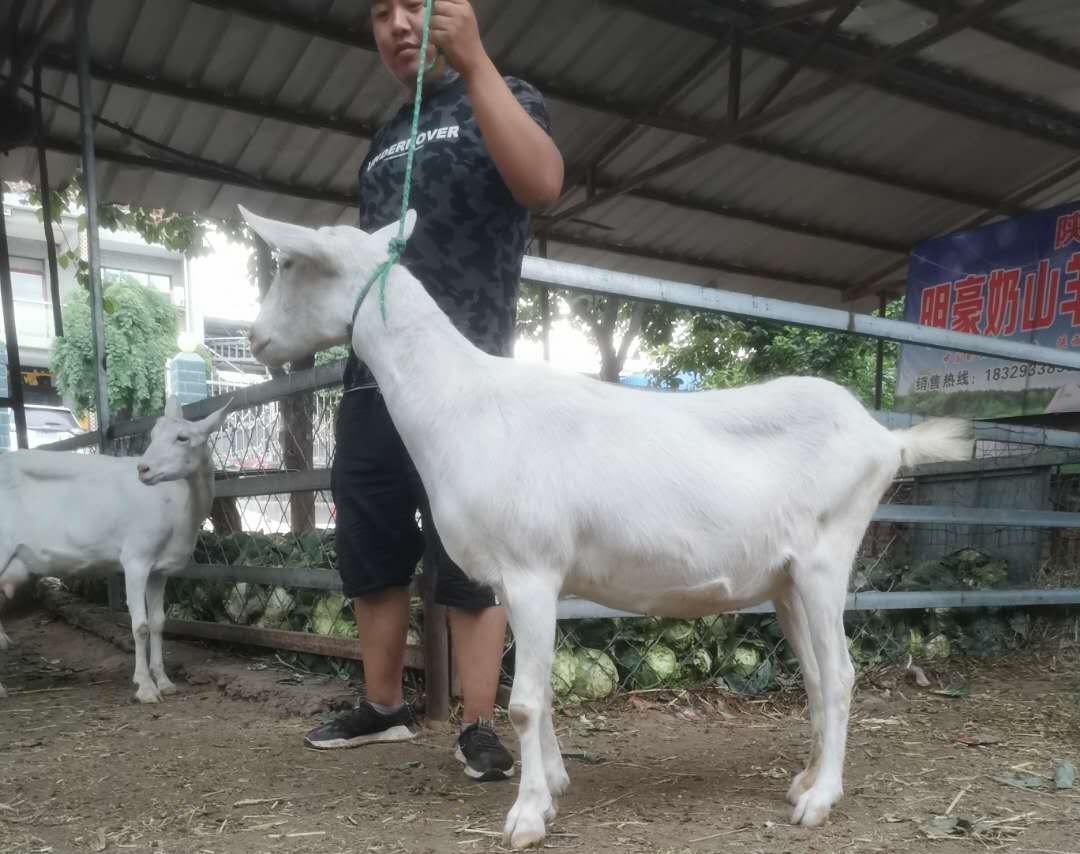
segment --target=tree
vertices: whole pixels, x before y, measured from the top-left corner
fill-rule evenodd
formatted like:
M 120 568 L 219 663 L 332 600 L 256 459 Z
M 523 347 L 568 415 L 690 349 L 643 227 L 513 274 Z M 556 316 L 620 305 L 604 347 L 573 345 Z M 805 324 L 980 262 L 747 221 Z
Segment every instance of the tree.
M 638 340 L 649 347 L 659 347 L 669 341 L 677 312 L 673 307 L 628 301 L 620 298 L 589 294 L 578 294 L 552 289 L 549 296 L 550 314 L 555 318 L 567 314 L 573 325 L 587 335 L 597 347 L 600 357 L 598 376 L 605 381 L 617 382 L 628 358 Z M 542 336 L 542 315 L 541 286 L 522 283 L 517 309 L 518 315 L 517 330 L 519 335 L 535 340 Z
M 677 387 L 680 383 L 679 374 L 695 374 L 705 388 L 720 388 L 736 386 L 784 375 L 811 375 L 827 378 L 847 387 L 867 405 L 874 401 L 877 342 L 866 337 L 755 320 L 741 320 L 722 315 L 702 313 L 684 316 L 670 342 L 650 349 L 656 361 L 655 380 L 660 386 Z M 892 406 L 895 383 L 896 345 L 886 344 L 884 348 L 882 407 Z M 902 299 L 887 305 L 886 317 L 897 318 L 902 315 Z
M 105 346 L 107 370 L 107 391 L 110 410 L 125 418 L 156 414 L 164 405 L 166 361 L 176 352 L 177 321 L 174 309 L 166 296 L 128 276 L 111 276 L 102 294 L 113 309 L 105 315 Z M 93 409 L 95 402 L 96 374 L 89 294 L 79 288 L 69 293 L 63 305 L 65 335 L 55 341 L 50 365 L 61 393 L 72 400 L 80 410 Z

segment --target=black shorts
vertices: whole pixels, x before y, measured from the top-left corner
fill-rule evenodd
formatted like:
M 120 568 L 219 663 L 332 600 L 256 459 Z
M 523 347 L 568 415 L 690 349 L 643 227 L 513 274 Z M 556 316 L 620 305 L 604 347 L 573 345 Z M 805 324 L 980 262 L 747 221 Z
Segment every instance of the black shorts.
M 377 388 L 361 388 L 345 394 L 335 423 L 336 448 L 331 477 L 331 489 L 335 505 L 337 564 L 346 597 L 353 598 L 374 594 L 394 586 L 409 586 L 421 556 L 424 560 L 425 572 L 436 572 L 436 601 L 441 605 L 476 610 L 499 604 L 492 590 L 469 579 L 446 553 L 432 523 L 428 503 L 420 478 L 387 411 L 385 401 Z M 423 533 L 418 527 L 415 514 L 421 513 Z

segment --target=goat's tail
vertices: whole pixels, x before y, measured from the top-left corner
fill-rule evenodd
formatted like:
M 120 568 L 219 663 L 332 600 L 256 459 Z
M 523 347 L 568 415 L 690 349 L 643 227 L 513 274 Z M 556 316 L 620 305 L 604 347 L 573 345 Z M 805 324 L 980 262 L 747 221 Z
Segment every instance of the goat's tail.
M 910 428 L 891 431 L 901 444 L 901 462 L 903 466 L 910 467 L 925 463 L 971 460 L 974 444 L 974 430 L 971 422 L 960 418 L 936 418 L 919 423 Z

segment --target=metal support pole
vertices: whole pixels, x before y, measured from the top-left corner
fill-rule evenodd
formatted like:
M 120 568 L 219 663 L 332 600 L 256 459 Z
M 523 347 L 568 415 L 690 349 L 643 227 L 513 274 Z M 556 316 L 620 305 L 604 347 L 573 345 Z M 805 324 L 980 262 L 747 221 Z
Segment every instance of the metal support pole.
M 110 416 L 107 391 L 103 301 L 97 211 L 96 165 L 95 160 L 93 107 L 89 69 L 90 64 L 88 19 L 91 0 L 77 0 L 75 28 L 78 45 L 78 82 L 82 159 L 83 185 L 86 201 L 86 222 L 91 304 L 91 320 L 95 346 L 96 388 L 96 408 L 100 452 L 107 454 L 110 449 L 109 440 Z
M 39 168 L 39 187 L 45 231 L 50 288 L 55 336 L 63 337 L 63 328 L 56 248 L 52 222 L 52 210 L 46 152 L 44 145 L 45 137 L 41 93 L 41 62 L 35 64 L 33 73 L 34 101 L 36 121 L 36 143 Z
M 550 299 L 550 288 L 541 285 L 542 342 L 543 348 L 543 356 L 545 361 L 550 361 L 550 328 L 551 322 Z M 548 258 L 548 241 L 546 235 L 539 238 L 539 253 L 541 258 Z
M 25 450 L 28 446 L 21 367 L 14 310 L 13 287 L 11 278 L 6 228 L 6 216 L 3 204 L 2 190 L 0 192 L 0 297 L 4 318 L 4 332 L 6 343 L 8 369 L 10 380 L 8 393 L 10 405 L 14 412 L 18 447 Z
M 423 633 L 426 711 L 425 716 L 428 720 L 449 721 L 450 688 L 450 642 L 447 619 L 447 608 L 435 602 L 435 579 L 434 566 L 425 559 L 425 568 L 420 580 L 423 594 L 424 620 Z
M 883 377 L 884 348 L 885 344 L 884 339 L 878 338 L 876 344 L 876 357 L 874 407 L 875 411 L 882 409 Z M 887 302 L 887 297 L 883 294 L 879 294 L 879 316 L 884 318 L 886 314 Z
M 729 60 L 729 77 L 727 97 L 727 124 L 734 126 L 738 121 L 740 112 L 743 47 L 743 39 L 741 31 L 735 27 L 732 33 Z

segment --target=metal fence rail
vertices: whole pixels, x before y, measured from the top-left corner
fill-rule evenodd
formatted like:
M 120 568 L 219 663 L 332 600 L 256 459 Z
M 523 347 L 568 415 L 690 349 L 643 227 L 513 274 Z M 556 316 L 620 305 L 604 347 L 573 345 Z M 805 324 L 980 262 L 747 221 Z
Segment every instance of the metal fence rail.
M 352 614 L 342 595 L 331 531 L 334 523 L 329 467 L 333 454 L 333 413 L 344 365 L 334 362 L 185 406 L 185 416 L 196 420 L 227 404 L 230 414 L 215 443 L 215 512 L 190 565 L 169 583 L 170 632 L 255 645 L 361 660 Z M 882 582 L 879 566 L 898 555 L 917 569 L 919 548 L 934 555 L 970 552 L 972 542 L 1016 549 L 1017 538 L 1040 555 L 1064 537 L 1080 527 L 1080 479 L 1058 478 L 1055 504 L 1045 506 L 1047 495 L 1031 493 L 1024 509 L 976 506 L 957 489 L 954 502 L 920 502 L 909 473 L 879 507 L 871 527 L 877 538 L 866 549 L 862 587 L 853 586 L 847 609 L 864 621 L 880 613 L 933 609 L 975 609 L 1080 605 L 1080 585 L 1041 589 L 1030 581 L 1048 582 L 1025 567 L 1030 582 L 1007 589 L 899 589 L 911 580 L 895 575 Z M 559 606 L 561 652 L 584 651 L 618 671 L 618 685 L 639 687 L 652 676 L 658 650 L 677 657 L 681 682 L 719 680 L 739 684 L 729 669 L 740 651 L 780 649 L 770 602 L 738 613 L 738 628 L 700 621 L 661 623 L 582 600 L 566 599 Z M 898 322 L 529 258 L 522 269 L 526 278 L 545 284 L 656 301 L 1080 369 L 1080 354 L 997 341 Z M 1031 472 L 1063 472 L 1080 462 L 1080 435 L 1066 431 L 979 422 L 975 435 L 986 459 L 919 469 L 919 479 L 1024 477 Z M 426 667 L 430 709 L 439 717 L 450 678 L 445 617 L 431 602 L 429 590 L 414 590 L 410 665 Z M 112 425 L 108 435 L 113 452 L 135 453 L 156 419 L 144 418 Z M 935 631 L 943 638 L 946 628 L 908 625 L 902 621 L 893 626 L 896 643 L 880 655 L 908 648 L 902 632 Z M 96 451 L 98 436 L 92 433 L 45 447 L 55 450 Z M 889 428 L 912 426 L 923 417 L 876 411 L 872 415 Z M 1002 569 L 983 553 L 977 570 L 1001 581 Z M 307 422 L 300 437 L 284 409 L 300 406 Z M 304 459 L 287 461 L 286 444 L 306 447 Z M 298 527 L 296 506 L 309 512 Z M 512 671 L 512 641 L 505 662 Z M 1036 476 L 1044 493 L 1048 476 Z M 929 532 L 916 544 L 915 531 Z M 961 584 L 983 584 L 967 577 Z

